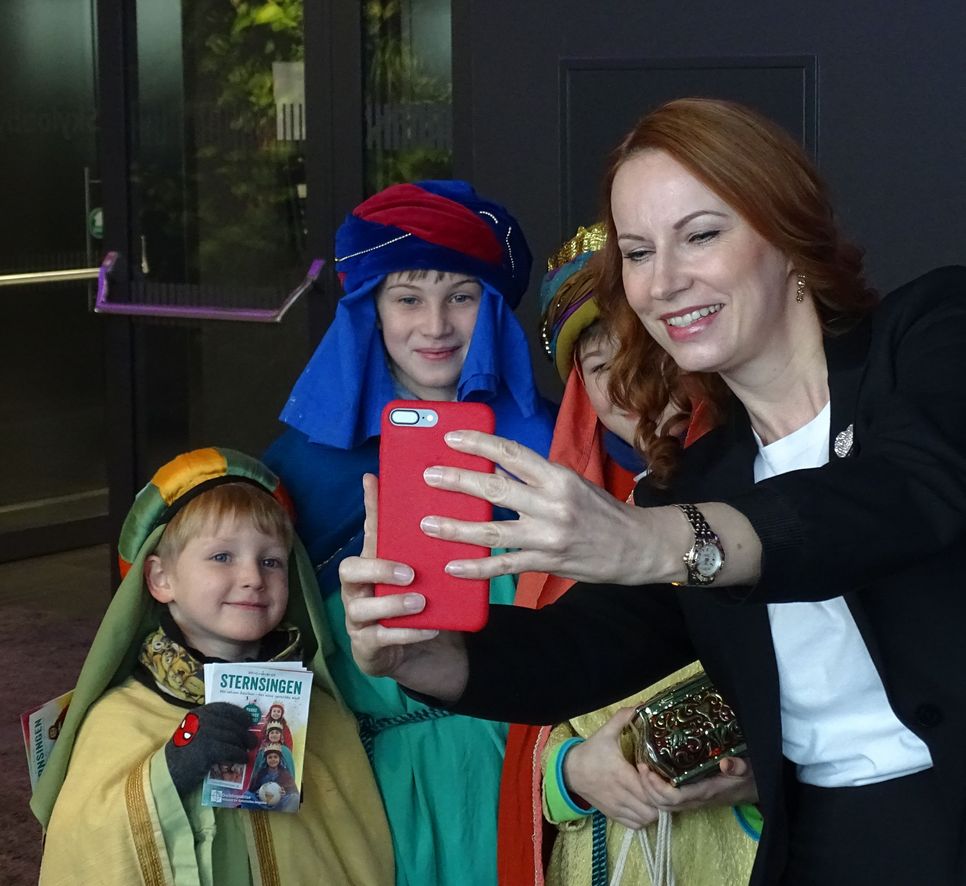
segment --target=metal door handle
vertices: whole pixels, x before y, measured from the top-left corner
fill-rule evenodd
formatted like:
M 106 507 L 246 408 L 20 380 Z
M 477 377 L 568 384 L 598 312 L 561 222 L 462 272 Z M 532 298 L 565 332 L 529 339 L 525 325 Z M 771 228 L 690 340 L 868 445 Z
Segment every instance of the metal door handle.
M 96 275 L 98 279 L 97 296 L 94 308 L 96 313 L 149 317 L 181 318 L 199 320 L 221 320 L 269 323 L 279 323 L 299 298 L 315 285 L 325 262 L 320 258 L 312 262 L 303 281 L 290 292 L 279 307 L 275 309 L 245 308 L 231 308 L 197 305 L 162 305 L 130 302 L 126 303 L 109 302 L 109 277 L 118 259 L 118 252 L 107 253 Z
M 0 275 L 0 286 L 32 285 L 37 284 L 97 279 L 101 270 L 97 267 L 82 268 L 52 271 L 23 273 Z

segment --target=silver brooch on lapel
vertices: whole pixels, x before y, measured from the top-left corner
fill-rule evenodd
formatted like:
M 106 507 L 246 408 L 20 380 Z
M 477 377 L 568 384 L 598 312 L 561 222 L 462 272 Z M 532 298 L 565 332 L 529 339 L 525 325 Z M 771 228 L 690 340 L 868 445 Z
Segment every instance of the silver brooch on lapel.
M 853 424 L 849 424 L 847 428 L 840 432 L 836 437 L 833 446 L 833 450 L 836 456 L 843 458 L 847 456 L 851 452 L 853 444 Z

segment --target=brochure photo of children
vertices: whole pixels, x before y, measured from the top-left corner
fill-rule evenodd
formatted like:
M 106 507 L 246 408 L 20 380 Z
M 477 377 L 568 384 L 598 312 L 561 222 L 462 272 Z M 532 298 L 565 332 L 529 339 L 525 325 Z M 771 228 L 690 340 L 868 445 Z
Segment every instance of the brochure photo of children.
M 251 731 L 255 739 L 245 764 L 217 764 L 211 767 L 203 785 L 203 804 L 208 806 L 255 809 L 269 811 L 298 812 L 300 798 L 300 788 L 311 674 L 298 668 L 278 667 L 282 663 L 260 664 L 207 664 L 205 676 L 206 693 L 211 701 L 227 701 L 245 708 L 252 721 Z

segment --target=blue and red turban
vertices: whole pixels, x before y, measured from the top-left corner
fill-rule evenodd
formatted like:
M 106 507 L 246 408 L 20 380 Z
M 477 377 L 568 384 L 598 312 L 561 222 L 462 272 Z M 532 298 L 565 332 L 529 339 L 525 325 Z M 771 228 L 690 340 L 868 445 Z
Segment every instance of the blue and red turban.
M 378 326 L 374 295 L 387 275 L 398 271 L 429 270 L 467 274 L 479 280 L 483 290 L 477 321 L 457 388 L 457 399 L 488 401 L 496 413 L 497 431 L 546 454 L 552 432 L 553 417 L 535 386 L 526 336 L 512 312 L 528 287 L 532 256 L 520 226 L 503 206 L 481 199 L 467 182 L 457 181 L 428 181 L 393 185 L 363 202 L 345 220 L 336 235 L 336 268 L 344 289 L 334 320 L 295 385 L 280 420 L 304 433 L 313 442 L 350 450 L 378 434 L 382 407 L 400 394 L 392 377 Z
M 480 198 L 468 183 L 461 181 L 426 181 L 415 184 L 393 185 L 364 201 L 348 216 L 336 235 L 336 267 L 347 293 L 357 290 L 366 280 L 399 271 L 425 269 L 467 274 L 486 282 L 515 310 L 528 285 L 532 260 L 529 248 L 520 226 L 504 207 Z

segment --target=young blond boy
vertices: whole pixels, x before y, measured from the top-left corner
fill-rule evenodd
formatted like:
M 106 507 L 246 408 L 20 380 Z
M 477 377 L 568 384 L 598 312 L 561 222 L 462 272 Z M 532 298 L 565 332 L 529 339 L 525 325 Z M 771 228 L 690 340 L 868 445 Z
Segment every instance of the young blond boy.
M 354 720 L 339 700 L 323 660 L 329 641 L 309 565 L 292 531 L 277 478 L 259 463 L 230 449 L 206 449 L 184 454 L 162 468 L 138 496 L 123 527 L 119 550 L 125 575 L 84 664 L 62 733 L 30 804 L 47 831 L 40 884 L 92 883 L 145 884 L 347 883 L 364 885 L 393 883 L 392 849 L 384 813 Z M 314 672 L 300 806 L 296 814 L 201 807 L 199 786 L 212 766 L 244 762 L 249 748 L 248 713 L 226 703 L 204 704 L 203 663 L 208 660 L 300 660 Z

